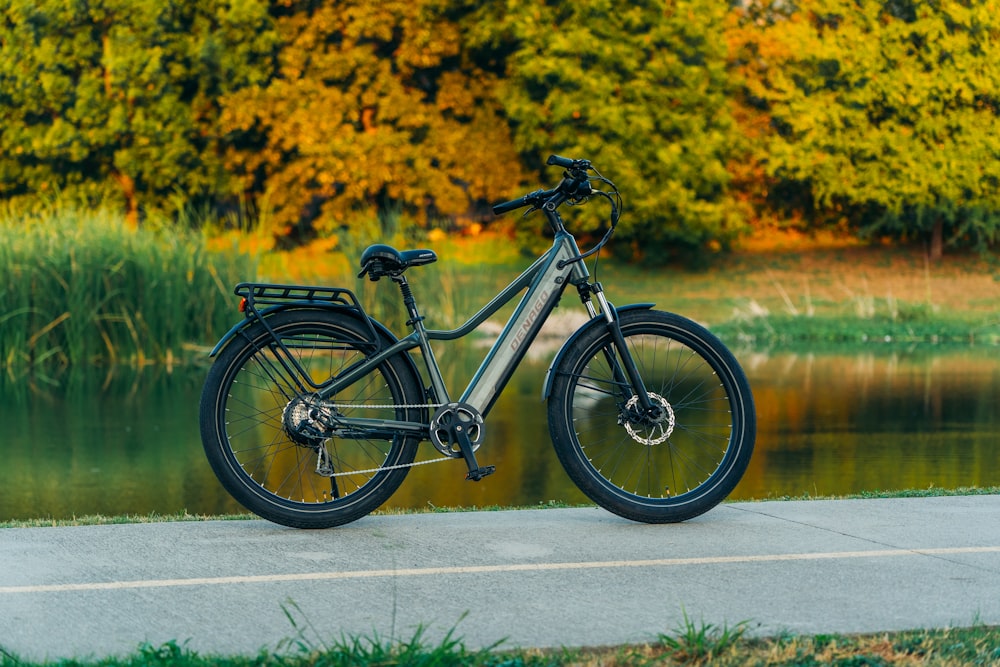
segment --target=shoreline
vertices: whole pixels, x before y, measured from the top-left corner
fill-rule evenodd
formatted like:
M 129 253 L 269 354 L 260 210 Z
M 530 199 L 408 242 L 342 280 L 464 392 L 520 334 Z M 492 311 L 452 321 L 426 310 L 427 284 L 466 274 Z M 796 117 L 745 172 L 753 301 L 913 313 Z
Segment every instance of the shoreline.
M 250 513 L 223 515 L 194 515 L 186 513 L 167 515 L 120 515 L 114 516 L 90 515 L 68 519 L 33 519 L 0 521 L 0 529 L 91 526 L 180 522 L 264 520 Z M 838 496 L 812 496 L 808 494 L 768 498 L 724 500 L 719 506 L 735 503 L 761 503 L 776 502 L 890 499 L 1000 495 L 1000 485 L 985 487 L 971 487 L 887 490 L 878 490 Z M 367 516 L 404 516 L 409 515 L 540 510 L 541 509 L 598 508 L 592 504 L 575 505 L 551 502 L 532 506 L 442 507 L 407 510 L 377 510 Z

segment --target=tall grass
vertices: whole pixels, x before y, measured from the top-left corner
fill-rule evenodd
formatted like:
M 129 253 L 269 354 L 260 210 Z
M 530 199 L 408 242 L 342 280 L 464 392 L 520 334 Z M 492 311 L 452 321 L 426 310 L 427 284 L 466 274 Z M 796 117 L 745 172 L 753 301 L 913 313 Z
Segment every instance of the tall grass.
M 208 345 L 236 320 L 231 287 L 236 281 L 252 279 L 256 273 L 256 260 L 238 252 L 210 252 L 202 235 L 162 221 L 147 220 L 139 230 L 129 229 L 121 217 L 104 211 L 52 210 L 26 216 L 0 215 L 0 366 L 11 375 L 31 369 L 107 364 L 173 363 L 194 347 Z

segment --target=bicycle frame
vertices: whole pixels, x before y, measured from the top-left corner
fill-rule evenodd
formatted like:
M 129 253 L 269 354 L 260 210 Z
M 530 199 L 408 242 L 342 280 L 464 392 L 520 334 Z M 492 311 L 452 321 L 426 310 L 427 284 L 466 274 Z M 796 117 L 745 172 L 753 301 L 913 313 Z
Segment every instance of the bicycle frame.
M 388 279 L 399 287 L 407 320 L 403 339 L 370 316 L 350 288 L 246 282 L 235 286 L 244 318 L 225 334 L 210 354 L 216 356 L 202 391 L 199 426 L 206 455 L 218 479 L 237 501 L 261 516 L 284 525 L 306 528 L 331 527 L 359 519 L 384 503 L 401 484 L 411 466 L 462 458 L 468 480 L 479 481 L 497 471 L 495 465 L 480 465 L 475 454 L 486 439 L 484 422 L 571 284 L 590 318 L 567 338 L 552 361 L 542 387 L 552 445 L 571 481 L 597 504 L 625 518 L 651 523 L 679 522 L 708 511 L 732 491 L 749 464 L 756 429 L 752 393 L 737 360 L 721 341 L 694 321 L 641 302 L 614 308 L 584 262 L 608 244 L 621 216 L 623 202 L 619 189 L 587 160 L 550 155 L 545 164 L 564 169 L 560 184 L 491 206 L 496 216 L 521 209 L 542 213 L 553 233 L 552 246 L 462 325 L 449 330 L 427 329 L 406 273 L 438 259 L 430 249 L 399 250 L 385 243 L 372 244 L 361 253 L 358 278 Z M 432 346 L 465 337 L 502 311 L 510 316 L 458 399 L 451 396 Z M 611 208 L 602 236 L 583 254 L 557 211 L 562 204 L 581 205 L 592 199 L 605 199 Z M 429 441 L 440 457 L 424 451 L 420 441 Z
M 374 367 L 396 354 L 420 348 L 436 403 L 452 402 L 430 343 L 436 340 L 454 340 L 469 334 L 527 287 L 524 296 L 459 400 L 473 407 L 485 418 L 569 284 L 578 285 L 588 283 L 589 273 L 584 262 L 577 259 L 580 253 L 574 237 L 563 229 L 556 233 L 552 247 L 464 324 L 454 330 L 427 330 L 419 319 L 411 321 L 414 331 L 394 344 L 348 369 L 318 389 L 317 396 L 329 401 L 339 392 L 368 373 Z M 392 420 L 340 417 L 338 425 L 369 430 L 426 435 L 427 424 Z M 592 316 L 596 311 L 588 301 Z
M 614 309 L 607 301 L 600 285 L 589 283 L 590 275 L 575 239 L 566 229 L 557 210 L 559 202 L 550 200 L 541 207 L 554 233 L 553 246 L 463 325 L 453 330 L 428 330 L 424 325 L 408 283 L 401 273 L 391 277 L 401 286 L 413 331 L 409 335 L 344 369 L 334 378 L 319 384 L 310 381 L 280 340 L 274 339 L 285 358 L 278 360 L 289 372 L 298 367 L 298 377 L 314 388 L 313 396 L 334 403 L 337 394 L 395 355 L 419 348 L 430 381 L 429 400 L 439 406 L 453 403 L 430 344 L 434 340 L 455 340 L 470 333 L 527 288 L 519 304 L 458 401 L 486 417 L 569 284 L 576 286 L 591 319 L 602 313 L 622 361 L 618 363 L 614 349 L 605 351 L 618 385 L 636 395 L 641 408 L 648 412 L 652 406 L 636 366 L 626 348 Z M 345 437 L 356 434 L 389 439 L 400 433 L 425 439 L 429 437 L 430 423 L 337 415 L 335 429 Z M 361 315 L 370 327 L 382 326 L 368 318 L 349 292 L 335 288 L 286 287 L 285 290 L 324 291 L 324 298 Z M 462 453 L 470 464 L 470 471 L 478 470 L 471 451 Z M 265 316 L 259 320 L 274 337 Z M 591 296 L 596 296 L 601 310 L 595 307 Z

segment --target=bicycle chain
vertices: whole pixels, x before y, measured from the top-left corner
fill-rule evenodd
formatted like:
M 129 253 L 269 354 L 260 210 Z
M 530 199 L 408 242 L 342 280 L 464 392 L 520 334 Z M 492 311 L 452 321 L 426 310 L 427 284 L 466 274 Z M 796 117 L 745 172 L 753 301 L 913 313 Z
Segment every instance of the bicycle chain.
M 413 462 L 406 464 L 399 464 L 363 470 L 357 470 L 344 472 L 324 473 L 319 471 L 322 456 L 319 456 L 317 462 L 317 473 L 324 477 L 335 477 L 366 474 L 411 467 L 446 461 L 455 460 L 453 457 L 442 457 L 425 461 Z
M 414 462 L 353 471 L 328 473 L 319 472 L 324 457 L 320 454 L 317 458 L 317 473 L 325 477 L 336 477 L 352 475 L 358 475 L 405 468 L 452 460 L 456 457 L 441 457 L 424 461 Z M 444 407 L 446 403 L 432 404 L 340 404 L 331 403 L 326 406 L 336 409 L 351 408 L 380 409 L 398 408 L 409 409 L 434 408 Z M 324 449 L 330 438 L 324 441 Z

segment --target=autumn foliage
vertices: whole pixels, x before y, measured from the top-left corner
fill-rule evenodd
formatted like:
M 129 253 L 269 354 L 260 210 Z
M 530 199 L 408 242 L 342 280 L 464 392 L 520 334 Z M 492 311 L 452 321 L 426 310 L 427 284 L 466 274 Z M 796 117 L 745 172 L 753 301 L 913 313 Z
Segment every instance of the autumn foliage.
M 392 216 L 415 229 L 491 224 L 489 205 L 559 178 L 541 165 L 549 152 L 589 158 L 621 186 L 627 206 L 615 248 L 630 257 L 661 260 L 698 250 L 722 248 L 756 226 L 775 224 L 836 228 L 842 233 L 927 241 L 936 253 L 947 244 L 988 247 L 996 241 L 1000 192 L 1000 4 L 990 0 L 823 0 L 724 2 L 717 0 L 581 0 L 574 3 L 510 0 L 126 0 L 2 0 L 0 12 L 0 202 L 14 210 L 58 197 L 83 205 L 114 204 L 135 223 L 147 212 L 202 211 L 213 217 L 254 217 L 286 244 L 346 232 L 378 237 L 380 221 Z M 603 223 L 596 205 L 576 216 L 577 229 L 597 233 Z
M 853 0 L 803 0 L 788 12 L 789 2 L 758 2 L 731 27 L 734 73 L 742 83 L 742 101 L 767 116 L 770 128 L 753 150 L 769 179 L 786 191 L 798 189 L 817 213 L 812 218 L 843 219 L 856 229 L 871 234 L 889 233 L 908 238 L 929 237 L 932 255 L 940 255 L 944 241 L 985 246 L 996 241 L 1000 186 L 1000 3 L 987 1 L 905 0 L 857 2 Z

